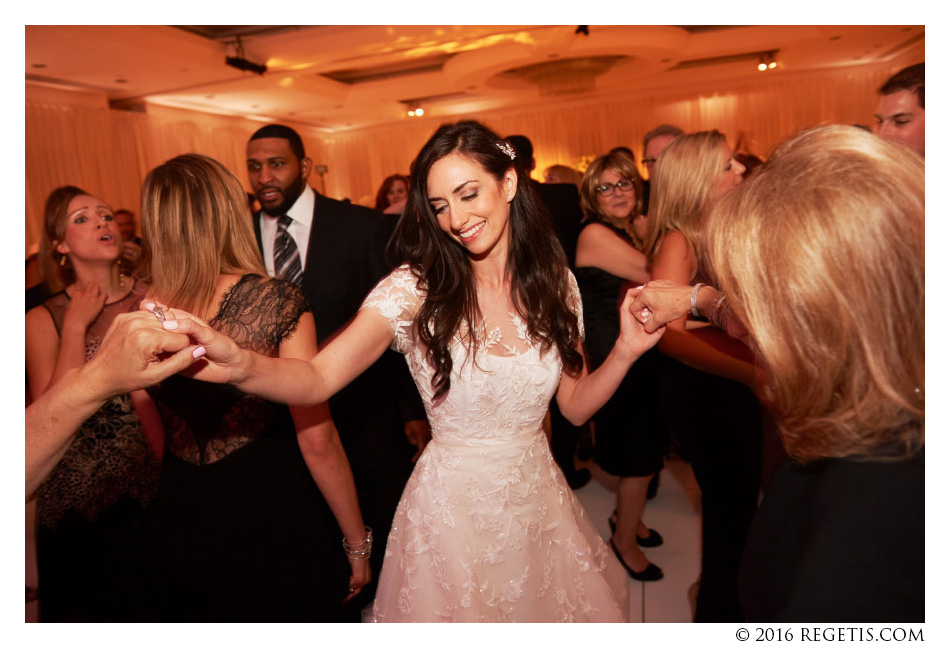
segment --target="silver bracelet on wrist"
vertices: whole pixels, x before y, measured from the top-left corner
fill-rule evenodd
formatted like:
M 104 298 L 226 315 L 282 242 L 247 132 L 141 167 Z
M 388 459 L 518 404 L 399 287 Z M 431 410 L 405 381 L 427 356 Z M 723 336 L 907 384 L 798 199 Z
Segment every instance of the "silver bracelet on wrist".
M 696 318 L 702 317 L 697 307 L 698 291 L 706 284 L 700 283 L 696 283 L 693 287 L 690 298 L 691 314 Z
M 709 318 L 712 324 L 722 329 L 725 329 L 726 323 L 726 317 L 729 307 L 728 301 L 724 293 L 719 296 L 711 310 Z
M 372 546 L 372 529 L 368 526 L 364 526 L 366 534 L 362 541 L 355 543 L 349 543 L 344 535 L 342 542 L 343 547 L 348 557 L 358 561 L 368 560 L 371 554 Z

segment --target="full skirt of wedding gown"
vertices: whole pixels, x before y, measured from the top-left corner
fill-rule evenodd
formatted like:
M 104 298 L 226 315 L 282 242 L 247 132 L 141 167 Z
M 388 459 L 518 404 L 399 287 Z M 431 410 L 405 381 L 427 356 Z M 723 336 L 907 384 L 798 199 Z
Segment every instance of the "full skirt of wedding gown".
M 381 282 L 363 305 L 384 313 L 395 329 L 394 347 L 403 352 L 425 402 L 433 434 L 402 495 L 390 533 L 372 615 L 374 621 L 491 622 L 624 622 L 628 620 L 628 577 L 589 520 L 552 457 L 541 423 L 560 379 L 561 364 L 556 350 L 541 351 L 525 344 L 527 340 L 517 318 L 512 321 L 521 334 L 521 345 L 511 344 L 503 355 L 494 355 L 489 343 L 471 361 L 461 344 L 453 349 L 452 383 L 448 395 L 434 399 L 430 368 L 408 325 L 419 301 L 419 292 L 408 270 L 402 267 Z

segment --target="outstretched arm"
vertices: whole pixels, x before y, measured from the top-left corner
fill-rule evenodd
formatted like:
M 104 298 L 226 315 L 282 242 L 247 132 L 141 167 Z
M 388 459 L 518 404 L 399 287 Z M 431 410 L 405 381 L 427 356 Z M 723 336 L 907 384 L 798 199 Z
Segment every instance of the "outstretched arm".
M 165 329 L 185 333 L 208 351 L 190 374 L 193 378 L 214 382 L 233 384 L 243 391 L 277 402 L 306 406 L 325 402 L 377 360 L 391 343 L 393 336 L 391 325 L 376 309 L 365 308 L 323 349 L 308 361 L 294 358 L 269 358 L 237 346 L 232 340 L 189 313 L 175 309 L 166 312 Z
M 692 287 L 665 280 L 657 280 L 647 283 L 637 295 L 632 306 L 634 314 L 648 332 L 652 332 L 670 322 L 687 316 L 691 310 Z M 721 293 L 711 286 L 704 285 L 697 292 L 697 310 L 714 324 L 725 330 L 730 337 L 744 340 L 748 334 L 746 327 L 732 312 Z
M 26 500 L 31 499 L 39 486 L 63 455 L 71 442 L 76 431 L 110 397 L 154 384 L 190 366 L 204 350 L 191 344 L 187 336 L 156 329 L 153 316 L 143 313 L 118 315 L 106 334 L 98 352 L 88 363 L 69 371 L 26 410 Z
M 722 351 L 698 337 L 686 331 L 686 315 L 680 318 L 669 322 L 666 333 L 658 346 L 663 353 L 693 368 L 739 382 L 751 387 L 756 383 L 757 373 L 754 365 Z M 690 245 L 683 235 L 676 231 L 671 231 L 664 236 L 661 247 L 653 265 L 653 278 L 668 280 L 675 283 L 684 284 L 688 283 L 695 273 L 696 263 L 695 256 Z M 687 295 L 687 312 L 689 312 Z

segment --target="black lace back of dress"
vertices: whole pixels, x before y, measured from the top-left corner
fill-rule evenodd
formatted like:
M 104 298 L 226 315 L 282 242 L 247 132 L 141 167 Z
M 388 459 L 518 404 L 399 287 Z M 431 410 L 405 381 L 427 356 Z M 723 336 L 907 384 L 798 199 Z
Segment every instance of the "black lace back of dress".
M 207 383 L 175 375 L 149 391 L 159 406 L 166 433 L 166 451 L 189 463 L 203 465 L 220 461 L 254 440 L 288 427 L 289 412 L 285 406 L 242 393 L 233 386 Z M 212 327 L 234 339 L 239 346 L 270 357 L 277 357 L 280 344 L 296 330 L 301 315 L 310 308 L 299 289 L 287 282 L 246 274 L 222 296 L 217 313 L 209 323 Z

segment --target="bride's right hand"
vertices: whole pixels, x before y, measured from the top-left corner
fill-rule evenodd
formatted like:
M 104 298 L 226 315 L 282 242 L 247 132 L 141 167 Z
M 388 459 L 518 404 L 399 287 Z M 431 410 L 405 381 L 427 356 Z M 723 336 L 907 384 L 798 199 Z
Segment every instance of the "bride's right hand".
M 160 307 L 164 315 L 164 322 L 156 316 L 156 324 L 162 326 L 165 330 L 185 334 L 195 343 L 207 349 L 205 355 L 183 372 L 190 377 L 207 382 L 222 383 L 237 383 L 244 352 L 230 337 L 211 328 L 206 322 L 186 311 L 165 307 L 151 300 L 146 300 L 141 303 L 141 308 L 155 314 L 156 307 Z

